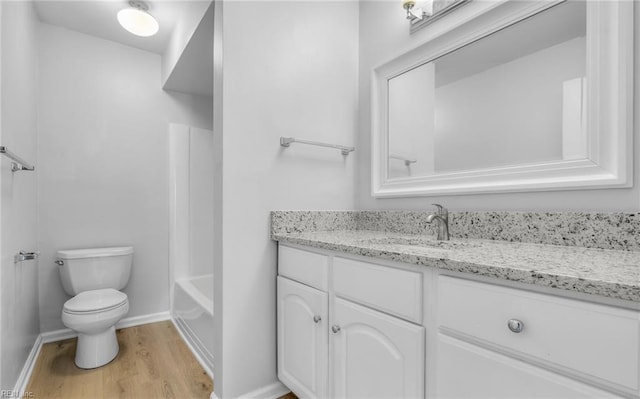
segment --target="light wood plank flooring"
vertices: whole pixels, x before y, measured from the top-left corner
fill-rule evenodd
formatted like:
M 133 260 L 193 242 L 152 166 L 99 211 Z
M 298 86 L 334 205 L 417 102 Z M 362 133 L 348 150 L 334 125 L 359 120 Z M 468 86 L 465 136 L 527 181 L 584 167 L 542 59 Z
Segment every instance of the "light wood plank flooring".
M 213 383 L 183 341 L 170 321 L 166 321 L 118 330 L 117 334 L 120 350 L 118 356 L 110 364 L 91 370 L 80 369 L 74 365 L 76 338 L 43 345 L 26 391 L 33 392 L 33 399 L 56 398 L 70 399 L 75 398 L 91 399 L 116 398 L 208 398 L 213 388 Z

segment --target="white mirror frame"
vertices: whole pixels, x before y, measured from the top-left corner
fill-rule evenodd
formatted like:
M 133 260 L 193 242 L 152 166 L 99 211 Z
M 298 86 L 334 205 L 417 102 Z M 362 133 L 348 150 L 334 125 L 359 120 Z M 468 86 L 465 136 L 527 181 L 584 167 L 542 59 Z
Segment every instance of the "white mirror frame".
M 513 1 L 499 2 L 473 1 L 458 13 L 449 14 L 445 28 L 445 18 L 439 29 L 432 32 L 427 42 L 374 69 L 372 76 L 372 195 L 379 198 L 386 197 L 431 196 L 446 194 L 462 194 L 632 187 L 633 133 L 633 29 L 634 1 L 615 0 L 611 1 L 587 1 L 587 115 L 588 159 L 549 162 L 446 173 L 425 176 L 388 179 L 388 83 L 390 79 L 543 10 L 563 1 L 543 1 L 535 3 Z

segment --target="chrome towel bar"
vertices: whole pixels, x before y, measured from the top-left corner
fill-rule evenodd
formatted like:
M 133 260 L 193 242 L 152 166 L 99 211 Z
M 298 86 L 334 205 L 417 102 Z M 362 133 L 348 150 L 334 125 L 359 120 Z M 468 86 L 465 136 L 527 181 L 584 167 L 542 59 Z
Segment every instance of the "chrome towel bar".
M 30 171 L 34 171 L 35 167 L 24 160 L 10 151 L 4 146 L 0 146 L 0 154 L 3 154 L 12 160 L 11 167 L 12 172 L 23 170 Z
M 405 157 L 401 155 L 394 154 L 390 154 L 388 159 L 392 159 L 399 160 L 403 161 L 406 166 L 410 166 L 410 164 L 415 163 L 418 161 L 416 159 L 408 158 Z
M 297 143 L 318 146 L 332 148 L 341 150 L 342 155 L 347 155 L 351 152 L 355 151 L 355 147 L 344 146 L 335 144 L 331 144 L 313 141 L 304 140 L 298 139 L 291 137 L 280 137 L 280 145 L 283 147 L 289 147 L 291 143 Z

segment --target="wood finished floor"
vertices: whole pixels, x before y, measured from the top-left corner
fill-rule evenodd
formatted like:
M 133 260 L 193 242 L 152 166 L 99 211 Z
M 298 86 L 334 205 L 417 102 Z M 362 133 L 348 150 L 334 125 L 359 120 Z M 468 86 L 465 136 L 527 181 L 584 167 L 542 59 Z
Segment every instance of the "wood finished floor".
M 118 330 L 117 335 L 120 351 L 117 357 L 109 364 L 92 370 L 84 370 L 75 366 L 74 361 L 76 338 L 43 345 L 27 388 L 27 392 L 33 392 L 33 399 L 56 398 L 70 399 L 75 398 L 92 399 L 115 398 L 208 398 L 213 388 L 213 382 L 194 357 L 170 321 L 166 321 Z

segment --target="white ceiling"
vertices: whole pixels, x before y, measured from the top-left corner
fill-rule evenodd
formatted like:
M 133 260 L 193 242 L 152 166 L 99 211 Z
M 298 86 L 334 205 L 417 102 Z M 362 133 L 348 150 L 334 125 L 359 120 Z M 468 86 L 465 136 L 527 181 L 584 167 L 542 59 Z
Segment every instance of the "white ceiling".
M 124 30 L 119 24 L 116 17 L 117 12 L 121 9 L 129 7 L 127 0 L 77 0 L 73 1 L 41 0 L 35 2 L 36 11 L 41 21 L 47 23 L 63 27 L 151 52 L 159 54 L 163 53 L 170 38 L 177 16 L 194 1 L 188 0 L 157 0 L 145 1 L 149 7 L 149 13 L 159 21 L 159 33 L 151 37 L 137 37 Z

